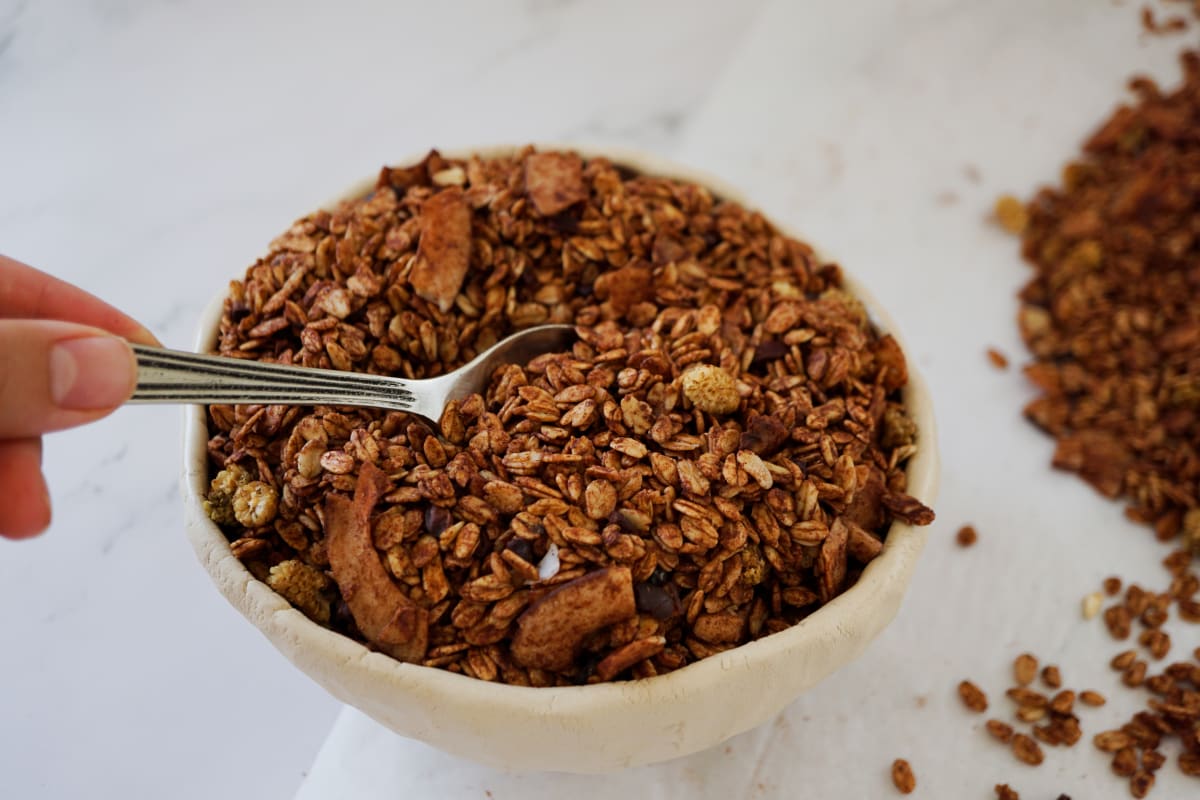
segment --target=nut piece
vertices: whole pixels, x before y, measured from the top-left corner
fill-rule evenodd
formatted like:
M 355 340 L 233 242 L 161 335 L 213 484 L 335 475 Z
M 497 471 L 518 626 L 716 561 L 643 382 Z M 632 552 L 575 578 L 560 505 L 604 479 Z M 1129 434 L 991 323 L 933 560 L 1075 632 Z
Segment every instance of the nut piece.
M 297 559 L 289 559 L 271 567 L 266 583 L 311 619 L 320 624 L 327 625 L 330 619 L 330 600 L 327 593 L 331 586 L 331 581 L 324 573 Z
M 358 627 L 367 640 L 385 653 L 401 661 L 416 662 L 424 657 L 428 641 L 428 613 L 409 598 L 392 580 L 373 545 L 369 519 L 372 508 L 389 485 L 386 476 L 369 461 L 361 466 L 353 501 L 342 495 L 332 494 L 327 498 L 325 506 L 328 558 L 336 581 Z
M 274 488 L 260 481 L 252 481 L 239 487 L 234 494 L 232 500 L 232 510 L 237 521 L 247 528 L 255 528 L 263 526 L 274 520 L 277 511 L 278 495 Z
M 969 710 L 980 713 L 986 711 L 988 707 L 988 703 L 986 695 L 981 689 L 970 681 L 964 680 L 958 685 L 958 693 L 964 704 Z
M 898 790 L 903 794 L 909 794 L 916 788 L 916 780 L 910 765 L 905 759 L 895 759 L 892 765 L 891 774 L 893 783 Z
M 1089 620 L 1095 617 L 1101 610 L 1103 602 L 1103 595 L 1099 592 L 1093 592 L 1084 597 L 1082 603 L 1082 615 L 1085 620 Z
M 524 667 L 562 672 L 570 670 L 585 639 L 591 634 L 613 624 L 633 617 L 636 613 L 631 572 L 628 567 L 610 567 L 585 574 L 558 587 L 535 602 L 517 619 L 517 630 L 512 640 L 511 651 L 514 659 Z
M 455 186 L 451 186 L 426 199 L 421 210 L 421 230 L 419 248 L 413 263 L 409 280 L 418 296 L 436 305 L 444 314 L 452 308 L 468 271 L 471 251 L 471 210 L 463 191 Z
M 543 216 L 552 216 L 587 198 L 587 189 L 584 183 L 582 172 L 583 163 L 580 157 L 572 153 L 544 152 L 529 155 L 525 160 L 524 171 L 525 192 L 536 211 Z
M 719 367 L 709 364 L 697 364 L 684 372 L 681 378 L 682 389 L 685 396 L 694 406 L 707 413 L 714 414 L 729 414 L 736 410 L 740 403 L 740 397 L 735 380 L 726 372 Z

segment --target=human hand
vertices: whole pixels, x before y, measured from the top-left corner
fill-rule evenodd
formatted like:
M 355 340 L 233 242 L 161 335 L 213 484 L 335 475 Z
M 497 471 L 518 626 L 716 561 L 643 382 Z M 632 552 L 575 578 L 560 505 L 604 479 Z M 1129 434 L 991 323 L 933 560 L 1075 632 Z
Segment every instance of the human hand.
M 41 470 L 42 434 L 91 422 L 108 415 L 131 396 L 136 382 L 136 362 L 127 341 L 155 345 L 158 341 L 142 325 L 83 290 L 0 255 L 0 497 L 0 537 L 27 538 L 43 531 L 50 523 L 50 498 Z

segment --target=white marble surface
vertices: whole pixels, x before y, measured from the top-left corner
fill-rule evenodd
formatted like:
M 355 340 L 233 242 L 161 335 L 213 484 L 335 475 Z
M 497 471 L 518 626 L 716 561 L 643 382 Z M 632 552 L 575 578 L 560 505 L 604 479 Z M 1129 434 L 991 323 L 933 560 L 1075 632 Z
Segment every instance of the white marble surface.
M 388 161 L 439 146 L 538 139 L 613 141 L 670 151 L 728 58 L 758 4 L 669 3 L 495 2 L 277 2 L 109 0 L 0 2 L 0 250 L 83 286 L 144 320 L 168 346 L 188 346 L 200 308 L 292 221 Z M 178 409 L 129 408 L 90 428 L 49 437 L 45 460 L 57 512 L 53 528 L 38 542 L 0 544 L 0 798 L 287 797 L 293 794 L 336 713 L 337 704 L 286 662 L 217 595 L 185 542 L 176 485 L 180 430 Z
M 1028 392 L 1018 374 L 993 372 L 982 358 L 988 344 L 1019 356 L 1011 297 L 1024 276 L 1014 244 L 982 222 L 996 192 L 1028 190 L 1056 169 L 1119 94 L 1123 77 L 1138 68 L 1170 76 L 1179 39 L 1152 43 L 1137 34 L 1136 7 L 1095 0 L 672 3 L 541 0 L 466 3 L 0 0 L 0 250 L 90 289 L 144 320 L 168 345 L 187 346 L 198 310 L 288 222 L 380 164 L 427 147 L 530 139 L 608 142 L 651 148 L 739 182 L 772 214 L 794 223 L 871 285 L 897 318 L 937 399 L 946 472 L 932 539 L 900 618 L 862 659 L 795 703 L 781 723 L 738 738 L 724 751 L 615 779 L 515 777 L 469 767 L 381 731 L 348 711 L 311 764 L 338 708 L 218 598 L 184 541 L 175 484 L 180 416 L 172 409 L 130 408 L 91 428 L 50 437 L 45 458 L 57 507 L 54 528 L 39 542 L 0 545 L 0 797 L 288 797 L 313 765 L 301 797 L 432 797 L 643 796 L 688 786 L 688 796 L 793 796 L 802 788 L 817 797 L 888 796 L 887 765 L 899 754 L 912 758 L 925 797 L 988 797 L 992 783 L 1008 780 L 1028 797 L 1125 795 L 1091 747 L 1051 752 L 1040 770 L 1022 767 L 992 744 L 958 705 L 952 687 L 967 675 L 999 694 L 1010 656 L 1026 648 L 1060 661 L 1067 679 L 1123 698 L 1083 717 L 1086 731 L 1114 723 L 1132 708 L 1101 660 L 1115 649 L 1096 626 L 1078 622 L 1077 599 L 1115 568 L 1157 586 L 1159 549 L 1077 481 L 1046 468 L 1051 445 L 1018 418 Z M 960 553 L 948 539 L 968 519 L 981 529 L 980 545 Z M 1157 796 L 1183 796 L 1172 767 L 1162 771 Z

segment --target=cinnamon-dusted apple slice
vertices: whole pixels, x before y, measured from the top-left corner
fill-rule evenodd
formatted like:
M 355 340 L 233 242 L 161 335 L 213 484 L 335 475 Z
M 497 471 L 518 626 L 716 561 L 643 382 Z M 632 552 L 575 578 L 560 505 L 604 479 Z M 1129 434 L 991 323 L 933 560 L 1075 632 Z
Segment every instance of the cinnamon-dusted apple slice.
M 368 462 L 361 467 L 352 501 L 342 495 L 329 495 L 325 505 L 328 556 L 335 580 L 359 629 L 367 640 L 381 651 L 401 661 L 418 662 L 424 657 L 428 642 L 428 612 L 409 598 L 396 584 L 385 568 L 372 541 L 370 515 L 372 508 L 388 487 L 386 476 L 375 464 Z
M 511 651 L 514 658 L 525 667 L 563 672 L 571 669 L 585 640 L 590 634 L 634 616 L 636 609 L 631 572 L 628 567 L 609 567 L 588 573 L 558 587 L 533 604 L 517 619 L 517 631 L 512 640 Z
M 570 153 L 547 152 L 530 154 L 526 159 L 524 166 L 524 178 L 526 195 L 538 213 L 543 216 L 552 216 L 579 202 L 587 199 L 588 193 L 583 177 L 583 163 L 581 157 Z
M 444 313 L 452 308 L 468 271 L 471 251 L 471 210 L 462 188 L 451 186 L 440 191 L 425 200 L 421 208 L 419 248 L 410 273 L 410 282 L 417 295 L 435 305 Z

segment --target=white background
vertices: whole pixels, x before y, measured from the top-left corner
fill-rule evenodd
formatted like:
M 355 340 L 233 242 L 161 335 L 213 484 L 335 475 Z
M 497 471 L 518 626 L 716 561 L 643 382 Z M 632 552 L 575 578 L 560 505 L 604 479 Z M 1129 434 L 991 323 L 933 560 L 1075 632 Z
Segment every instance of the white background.
M 0 0 L 0 250 L 89 289 L 143 319 L 168 346 L 187 347 L 200 308 L 291 222 L 380 165 L 430 147 L 557 139 L 644 147 L 740 183 L 769 214 L 792 224 L 869 285 L 894 315 L 936 397 L 944 471 L 937 522 L 899 618 L 861 659 L 798 700 L 780 721 L 692 759 L 607 779 L 504 775 L 472 767 L 381 731 L 355 713 L 344 714 L 313 765 L 339 706 L 277 654 L 214 590 L 184 541 L 176 483 L 180 413 L 174 408 L 126 408 L 95 427 L 50 437 L 46 454 L 57 519 L 45 538 L 0 548 L 0 797 L 290 797 L 312 767 L 302 797 L 658 796 L 891 797 L 888 766 L 897 755 L 911 759 L 924 798 L 989 798 L 995 782 L 1008 781 L 1026 797 L 1124 797 L 1128 792 L 1086 740 L 1072 750 L 1049 749 L 1040 769 L 1022 766 L 981 731 L 982 718 L 963 712 L 953 687 L 968 676 L 990 691 L 996 715 L 1007 716 L 1008 663 L 1024 649 L 1060 664 L 1068 685 L 1110 694 L 1108 707 L 1081 712 L 1086 737 L 1127 718 L 1141 696 L 1121 690 L 1104 663 L 1118 649 L 1097 622 L 1081 622 L 1078 600 L 1114 571 L 1161 589 L 1163 548 L 1080 482 L 1046 467 L 1053 445 L 1019 418 L 1030 392 L 1017 370 L 998 372 L 983 357 L 990 345 L 1021 361 L 1013 295 L 1027 275 L 1014 242 L 985 221 L 995 195 L 1052 180 L 1083 137 L 1121 96 L 1124 78 L 1138 69 L 1174 79 L 1181 37 L 1153 40 L 1139 33 L 1136 5 L 1093 0 L 595 3 L 567 0 L 464 3 Z M 1159 773 L 1159 798 L 1193 793 L 1171 764 Z M 980 530 L 980 544 L 963 552 L 951 540 L 968 520 Z M 1198 631 L 1174 624 L 1176 655 L 1200 643 Z

